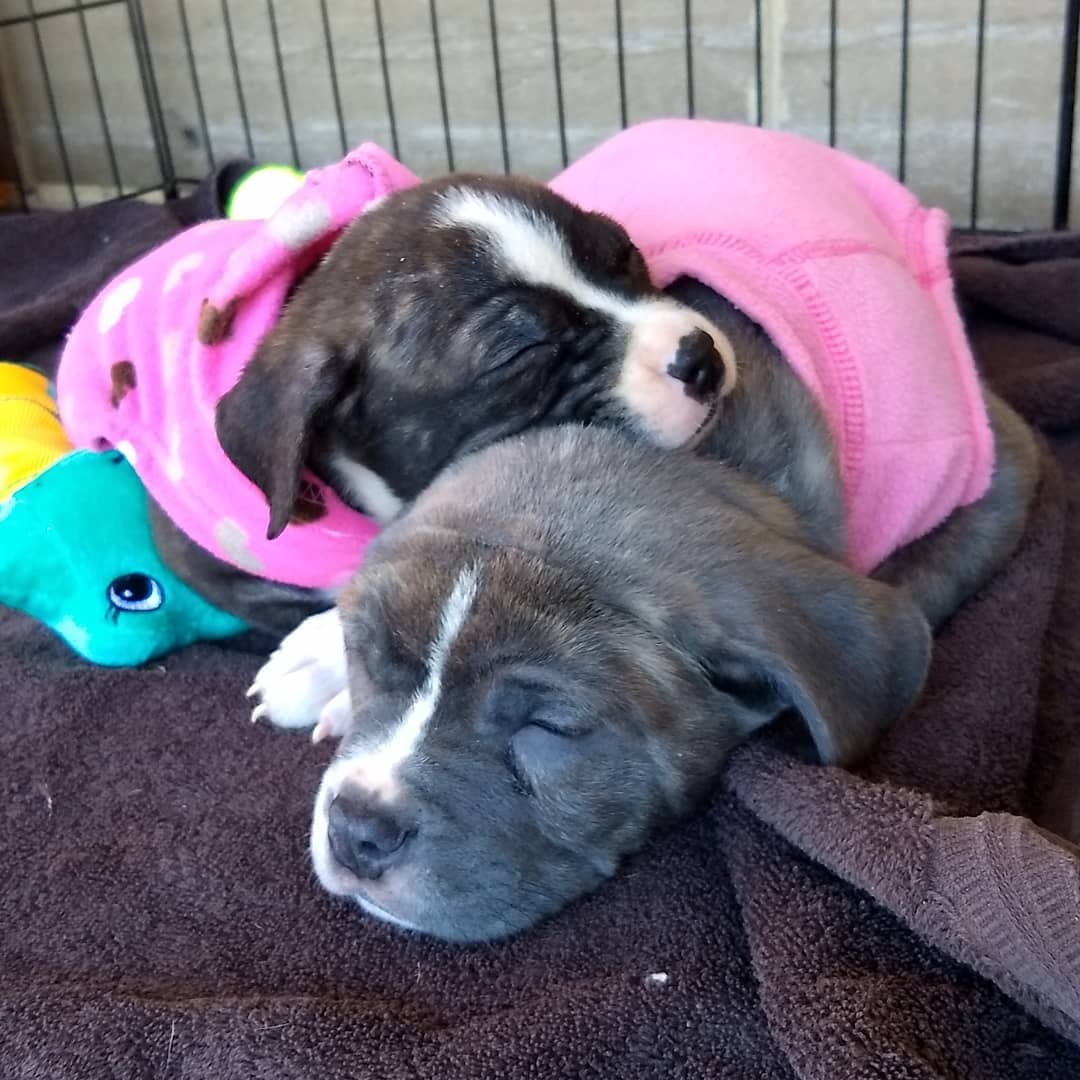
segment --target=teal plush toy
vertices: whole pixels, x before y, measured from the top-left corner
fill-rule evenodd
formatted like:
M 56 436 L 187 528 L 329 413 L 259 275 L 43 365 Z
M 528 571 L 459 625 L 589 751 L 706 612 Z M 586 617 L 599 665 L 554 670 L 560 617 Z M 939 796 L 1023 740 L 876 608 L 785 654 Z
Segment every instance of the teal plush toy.
M 23 611 L 49 626 L 86 660 L 108 666 L 137 665 L 195 641 L 225 638 L 246 629 L 243 622 L 209 604 L 177 578 L 158 557 L 151 534 L 145 488 L 119 452 L 72 451 L 60 427 L 44 376 L 20 365 L 0 364 L 0 602 Z

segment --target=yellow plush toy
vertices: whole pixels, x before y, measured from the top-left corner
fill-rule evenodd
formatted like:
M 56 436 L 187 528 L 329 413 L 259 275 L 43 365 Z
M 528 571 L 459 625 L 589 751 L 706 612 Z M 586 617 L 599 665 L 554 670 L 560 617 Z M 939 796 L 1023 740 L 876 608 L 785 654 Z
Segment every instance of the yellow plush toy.
M 20 365 L 0 363 L 0 432 L 4 433 L 0 443 L 0 501 L 6 500 L 18 488 L 47 469 L 73 449 L 61 428 L 46 378 L 38 372 Z

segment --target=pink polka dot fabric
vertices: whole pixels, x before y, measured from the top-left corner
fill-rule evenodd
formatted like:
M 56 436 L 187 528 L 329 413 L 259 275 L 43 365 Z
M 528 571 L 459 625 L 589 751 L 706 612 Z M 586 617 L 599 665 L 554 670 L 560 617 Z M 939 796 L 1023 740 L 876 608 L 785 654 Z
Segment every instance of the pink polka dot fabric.
M 275 541 L 265 539 L 270 515 L 264 495 L 227 459 L 214 434 L 214 411 L 219 400 L 236 382 L 260 341 L 275 323 L 290 286 L 327 251 L 341 231 L 376 199 L 419 182 L 415 176 L 379 147 L 366 143 L 337 164 L 308 173 L 302 186 L 266 221 L 213 221 L 187 230 L 124 271 L 97 296 L 77 322 L 66 343 L 57 378 L 59 410 L 68 435 L 78 448 L 117 447 L 129 458 L 153 498 L 187 535 L 219 558 L 265 578 L 311 588 L 335 588 L 344 583 L 360 563 L 365 547 L 378 531 L 374 522 L 351 509 L 312 475 L 304 482 L 319 489 L 327 513 L 314 523 L 289 525 Z M 208 305 L 221 315 L 221 339 L 206 345 L 199 340 Z M 134 379 L 117 388 L 114 374 L 117 364 L 133 365 Z

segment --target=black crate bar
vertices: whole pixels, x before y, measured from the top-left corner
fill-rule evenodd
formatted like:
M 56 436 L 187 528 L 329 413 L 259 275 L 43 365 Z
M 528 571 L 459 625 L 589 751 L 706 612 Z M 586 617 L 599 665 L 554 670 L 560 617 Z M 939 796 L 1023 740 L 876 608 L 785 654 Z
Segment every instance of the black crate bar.
M 902 183 L 906 178 L 906 161 L 909 83 L 910 0 L 903 0 L 901 12 L 901 42 L 898 145 L 898 177 Z
M 691 118 L 695 116 L 694 72 L 693 57 L 693 25 L 692 0 L 685 0 L 684 7 L 685 53 L 687 95 L 687 116 Z
M 300 169 L 301 163 L 297 138 L 294 124 L 277 22 L 274 0 L 267 0 L 267 12 L 274 56 L 293 167 Z
M 327 4 L 327 0 L 319 0 L 321 18 L 333 100 L 341 150 L 343 155 L 348 152 L 347 137 L 337 72 L 335 55 L 333 45 L 333 37 Z
M 829 8 L 828 45 L 829 66 L 828 85 L 828 140 L 830 146 L 836 146 L 837 119 L 837 0 L 830 0 Z
M 150 124 L 155 153 L 159 164 L 162 191 L 167 199 L 175 198 L 177 194 L 177 178 L 168 139 L 163 110 L 153 68 L 153 63 L 141 0 L 128 0 L 127 7 L 129 22 L 134 44 L 139 74 Z
M 1058 229 L 1066 228 L 1069 222 L 1076 98 L 1078 44 L 1080 40 L 1080 0 L 1069 0 L 1066 7 L 1061 82 L 1060 88 L 1053 217 L 1053 226 Z
M 27 0 L 27 16 L 29 20 L 36 54 L 41 73 L 46 99 L 62 169 L 69 192 L 72 207 L 78 207 L 79 203 L 57 106 L 52 82 L 45 54 L 40 25 L 32 0 Z
M 625 56 L 623 26 L 623 14 L 621 0 L 614 0 L 615 27 L 619 104 L 620 125 L 624 130 L 628 125 L 628 100 L 626 84 Z
M 488 0 L 488 7 L 493 68 L 502 159 L 504 173 L 510 173 L 510 160 L 501 67 L 498 42 L 498 33 L 495 0 Z
M 29 208 L 27 198 L 26 187 L 22 173 L 16 146 L 11 114 L 7 107 L 2 87 L 0 87 L 0 130 L 4 132 L 7 157 L 11 164 L 21 211 L 25 211 Z
M 763 61 L 763 21 L 761 0 L 754 0 L 755 50 L 755 79 L 756 113 L 755 123 L 759 126 L 763 125 L 764 115 Z
M 382 13 L 381 0 L 373 0 L 373 9 L 375 21 L 388 122 L 390 129 L 392 149 L 395 157 L 400 157 L 398 132 L 397 128 L 385 35 Z
M 979 178 L 981 159 L 982 104 L 984 93 L 984 64 L 986 21 L 986 0 L 979 0 L 976 36 L 976 47 L 972 158 L 970 192 L 970 207 L 969 224 L 972 229 L 977 228 L 979 200 Z
M 216 166 L 216 160 L 209 131 L 190 29 L 186 0 L 178 0 L 178 11 L 188 67 L 195 101 L 198 121 L 209 166 L 213 170 Z
M 105 108 L 87 23 L 86 12 L 80 7 L 77 13 L 83 47 L 91 82 L 91 86 L 103 138 L 108 164 L 117 196 L 123 195 L 123 188 L 113 142 Z
M 87 12 L 100 8 L 116 6 L 126 0 L 86 0 L 86 2 L 49 9 L 48 11 L 38 12 L 28 5 L 28 10 L 26 14 L 0 18 L 0 29 L 38 22 L 79 12 Z
M 248 159 L 255 160 L 255 152 L 252 133 L 240 71 L 228 0 L 220 0 L 222 19 L 234 88 L 236 95 Z
M 432 33 L 435 66 L 441 113 L 444 132 L 444 139 L 448 171 L 453 172 L 455 168 L 447 95 L 441 48 L 439 23 L 435 0 L 429 0 L 430 21 Z
M 561 161 L 564 168 L 569 162 L 564 93 L 563 89 L 556 0 L 549 0 L 549 16 L 552 44 L 553 71 L 556 97 L 556 106 L 559 131 Z

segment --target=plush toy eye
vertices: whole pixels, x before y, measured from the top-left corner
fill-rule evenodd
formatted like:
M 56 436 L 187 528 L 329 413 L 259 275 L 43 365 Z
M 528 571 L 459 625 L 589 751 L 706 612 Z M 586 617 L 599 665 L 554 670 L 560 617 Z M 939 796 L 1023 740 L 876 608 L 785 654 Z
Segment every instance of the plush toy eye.
M 119 576 L 111 582 L 108 589 L 108 598 L 111 605 L 120 611 L 133 612 L 149 612 L 160 608 L 164 602 L 164 592 L 159 583 L 147 575 L 139 573 L 133 573 Z

